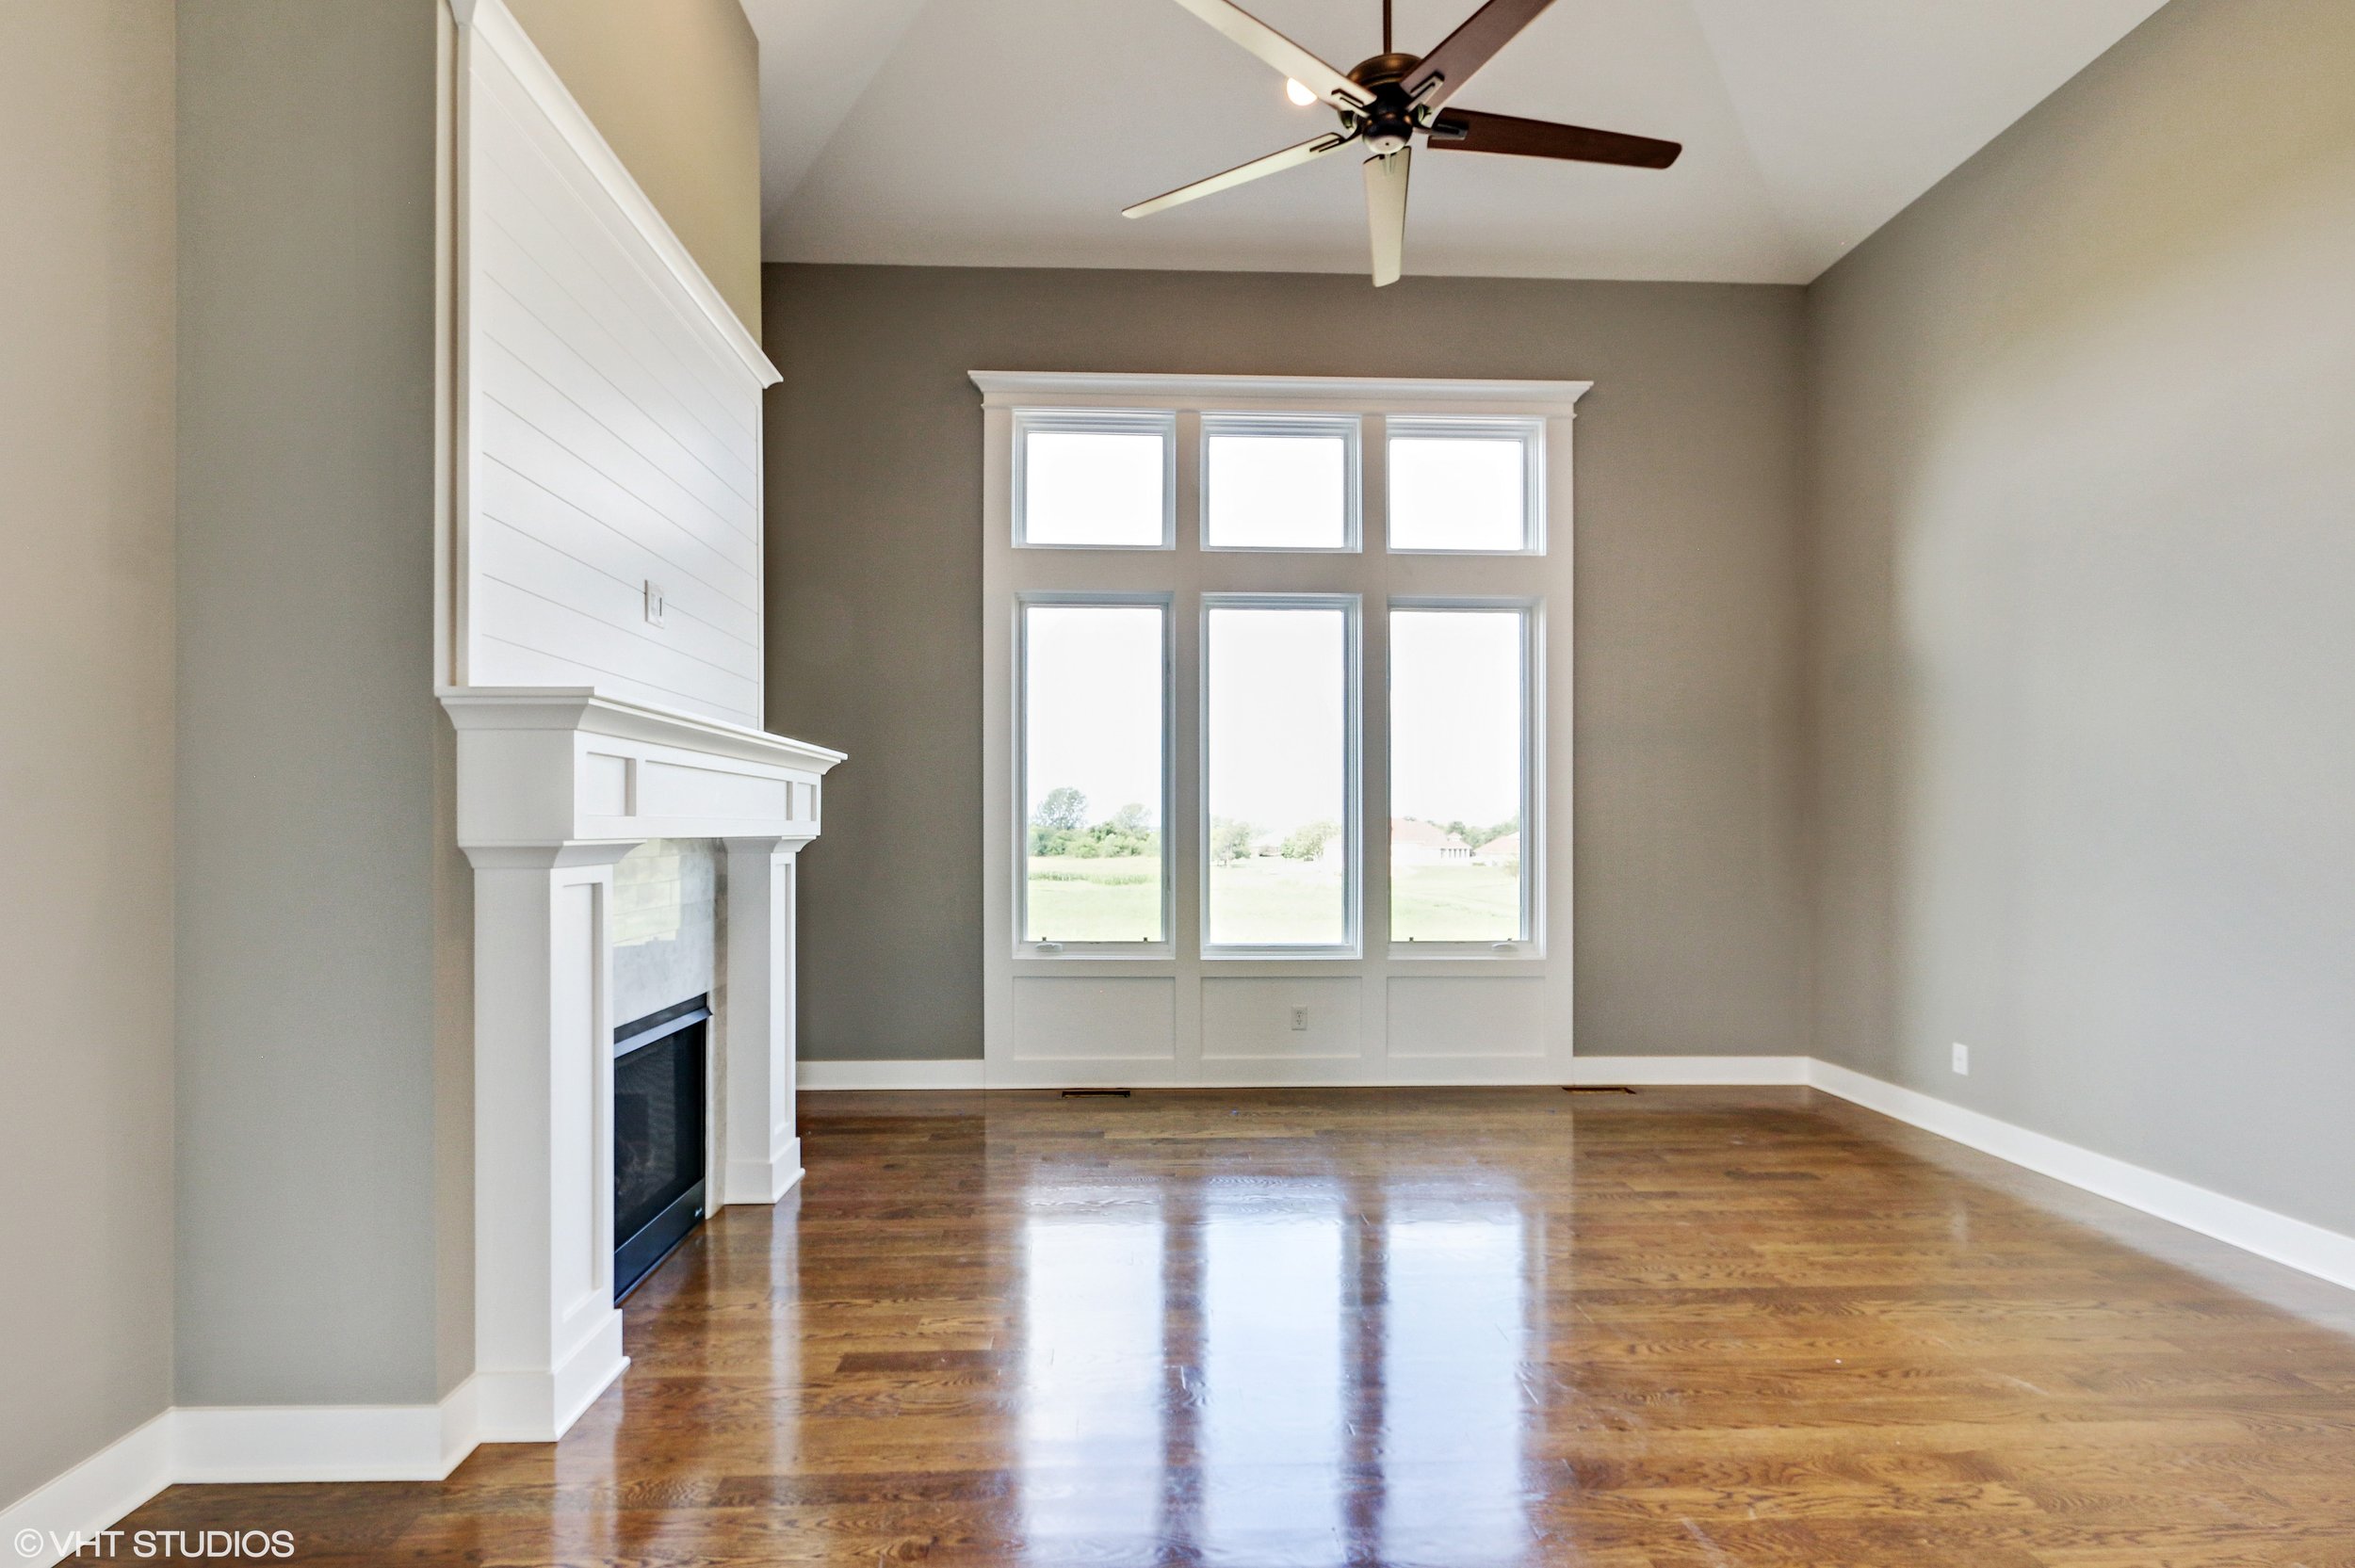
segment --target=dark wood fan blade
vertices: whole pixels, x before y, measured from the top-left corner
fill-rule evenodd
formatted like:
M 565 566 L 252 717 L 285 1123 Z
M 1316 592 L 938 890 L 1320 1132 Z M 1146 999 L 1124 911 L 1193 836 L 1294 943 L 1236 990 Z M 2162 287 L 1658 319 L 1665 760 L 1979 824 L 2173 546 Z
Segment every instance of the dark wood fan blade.
M 1433 151 L 1460 151 L 1551 158 L 1651 169 L 1665 169 L 1675 162 L 1682 150 L 1681 143 L 1632 135 L 1509 116 L 1450 108 L 1439 115 L 1430 128 L 1428 145 Z
M 1420 95 L 1426 105 L 1434 108 L 1457 91 L 1485 63 L 1536 18 L 1552 0 L 1488 0 L 1404 77 L 1400 85 L 1411 98 Z

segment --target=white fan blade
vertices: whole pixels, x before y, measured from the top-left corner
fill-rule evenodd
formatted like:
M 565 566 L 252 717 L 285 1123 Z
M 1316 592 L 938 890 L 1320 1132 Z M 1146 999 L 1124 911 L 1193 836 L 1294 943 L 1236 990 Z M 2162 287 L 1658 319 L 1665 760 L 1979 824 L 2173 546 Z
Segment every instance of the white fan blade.
M 1363 163 L 1372 249 L 1372 279 L 1377 288 L 1397 282 L 1402 274 L 1411 154 L 1411 149 L 1404 148 L 1394 153 L 1368 159 Z
M 1123 217 L 1137 218 L 1313 161 L 1348 143 L 1353 137 L 1340 133 L 1331 133 L 1270 154 L 1123 209 Z
M 1176 0 L 1181 6 L 1280 73 L 1297 81 L 1336 108 L 1362 107 L 1371 103 L 1372 95 L 1343 73 L 1227 0 Z

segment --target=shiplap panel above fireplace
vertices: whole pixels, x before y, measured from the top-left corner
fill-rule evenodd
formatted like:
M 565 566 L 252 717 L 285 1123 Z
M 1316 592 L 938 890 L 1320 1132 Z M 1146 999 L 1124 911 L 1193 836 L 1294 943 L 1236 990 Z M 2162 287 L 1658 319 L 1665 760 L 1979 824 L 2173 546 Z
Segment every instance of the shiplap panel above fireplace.
M 545 83 L 524 80 L 540 63 L 518 50 L 480 47 L 469 51 L 462 200 L 465 453 L 456 568 L 454 685 L 588 687 L 616 697 L 757 728 L 762 724 L 760 387 L 775 374 L 731 322 L 721 322 L 644 219 L 566 117 Z

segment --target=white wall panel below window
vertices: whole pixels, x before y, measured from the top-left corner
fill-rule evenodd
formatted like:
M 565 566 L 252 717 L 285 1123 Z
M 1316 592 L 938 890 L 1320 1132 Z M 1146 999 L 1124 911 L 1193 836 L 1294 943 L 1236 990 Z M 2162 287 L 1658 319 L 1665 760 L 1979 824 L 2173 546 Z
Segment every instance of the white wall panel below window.
M 1355 1060 L 1363 1054 L 1360 1018 L 1363 985 L 1357 978 L 1213 978 L 1202 980 L 1202 1055 L 1205 1060 L 1252 1061 Z
M 1175 985 L 1171 979 L 1159 978 L 1026 978 L 1015 981 L 1013 992 L 1013 1055 L 1025 1061 L 1116 1062 L 1167 1062 L 1175 1057 Z
M 1543 1059 L 1547 1053 L 1545 982 L 1535 978 L 1391 978 L 1389 986 L 1389 1041 L 1391 1059 Z

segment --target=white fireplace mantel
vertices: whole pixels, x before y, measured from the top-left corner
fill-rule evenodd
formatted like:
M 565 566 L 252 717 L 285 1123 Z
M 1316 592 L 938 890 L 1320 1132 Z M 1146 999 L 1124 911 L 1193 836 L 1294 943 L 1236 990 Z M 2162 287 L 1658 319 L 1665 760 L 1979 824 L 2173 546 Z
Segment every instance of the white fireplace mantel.
M 484 1441 L 554 1441 L 624 1368 L 620 1315 L 612 1303 L 612 1052 L 610 912 L 613 865 L 637 845 L 654 837 L 723 839 L 728 849 L 724 1006 L 719 1020 L 714 1203 L 772 1204 L 802 1174 L 793 1105 L 794 857 L 820 832 L 821 779 L 844 753 L 761 732 L 574 688 L 447 687 L 439 694 L 457 732 L 457 838 L 475 867 L 475 1062 L 477 1394 Z

